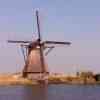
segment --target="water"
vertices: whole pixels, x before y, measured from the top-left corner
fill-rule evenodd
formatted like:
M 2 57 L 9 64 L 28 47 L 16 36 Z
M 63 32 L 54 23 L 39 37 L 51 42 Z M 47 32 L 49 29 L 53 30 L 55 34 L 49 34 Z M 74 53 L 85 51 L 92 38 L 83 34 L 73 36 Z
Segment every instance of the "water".
M 10 87 L 6 86 L 0 87 L 0 100 L 100 100 L 100 86 L 98 85 L 88 85 L 84 86 L 80 85 L 51 85 L 47 86 L 8 86 Z

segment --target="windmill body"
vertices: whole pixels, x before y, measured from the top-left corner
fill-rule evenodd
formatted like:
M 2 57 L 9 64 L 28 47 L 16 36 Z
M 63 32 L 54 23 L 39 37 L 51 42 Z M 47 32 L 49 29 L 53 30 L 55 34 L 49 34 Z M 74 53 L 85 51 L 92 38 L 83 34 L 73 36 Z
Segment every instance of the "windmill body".
M 48 64 L 44 63 L 45 68 L 45 72 L 43 72 L 43 68 L 41 66 L 40 51 L 39 48 L 34 48 L 30 50 L 29 48 L 27 59 L 26 57 L 26 60 L 25 65 L 23 71 L 23 77 L 27 77 L 30 79 L 38 80 L 36 79 L 40 80 L 40 78 L 41 78 L 43 73 L 48 73 L 47 66 L 47 65 Z
M 52 41 L 42 41 L 40 31 L 40 26 L 38 12 L 37 10 L 36 13 L 37 26 L 38 34 L 38 39 L 35 40 L 37 41 L 22 41 L 8 40 L 9 43 L 19 43 L 22 48 L 22 52 L 24 57 L 25 63 L 25 65 L 23 69 L 23 77 L 26 78 L 34 79 L 39 80 L 45 80 L 47 75 L 50 73 L 48 73 L 47 64 L 45 63 L 45 59 L 44 59 L 51 50 L 57 45 L 69 45 L 72 43 L 68 42 Z M 23 48 L 26 48 L 26 52 L 25 53 Z M 44 55 L 44 52 L 47 48 L 47 50 Z
M 37 49 L 33 50 L 35 49 L 31 50 L 31 51 L 28 55 L 25 66 L 24 69 L 25 67 L 25 71 L 30 72 L 37 73 L 38 72 L 42 72 L 42 68 L 39 66 L 41 66 L 40 55 L 39 49 Z

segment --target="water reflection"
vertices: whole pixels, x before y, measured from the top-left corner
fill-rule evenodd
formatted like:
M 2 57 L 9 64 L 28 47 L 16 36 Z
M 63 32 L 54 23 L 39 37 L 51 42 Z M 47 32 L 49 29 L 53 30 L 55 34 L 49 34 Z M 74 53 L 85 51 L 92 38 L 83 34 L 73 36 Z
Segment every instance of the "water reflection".
M 100 96 L 99 94 L 100 92 L 100 86 L 93 85 L 89 86 L 87 84 L 87 86 L 71 85 L 50 85 L 46 86 L 40 85 L 42 86 L 38 85 L 36 86 L 12 86 L 0 87 L 0 100 L 99 100 Z
M 43 85 L 40 86 L 36 85 L 38 86 L 27 87 L 29 88 L 24 88 L 24 96 L 23 100 L 49 100 L 47 98 L 47 94 L 48 92 L 47 91 L 48 87 L 47 86 L 43 86 Z
M 47 100 L 47 86 L 40 86 L 36 85 L 38 86 L 27 86 L 29 87 L 23 86 L 10 86 L 8 87 L 9 86 L 4 87 L 0 87 L 0 100 Z

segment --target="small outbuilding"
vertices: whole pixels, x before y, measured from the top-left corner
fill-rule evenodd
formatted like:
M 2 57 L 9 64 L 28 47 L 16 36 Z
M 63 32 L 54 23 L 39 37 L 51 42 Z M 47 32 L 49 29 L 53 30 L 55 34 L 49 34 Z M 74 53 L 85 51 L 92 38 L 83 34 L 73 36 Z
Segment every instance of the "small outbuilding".
M 100 74 L 95 74 L 94 77 L 96 81 L 100 81 Z

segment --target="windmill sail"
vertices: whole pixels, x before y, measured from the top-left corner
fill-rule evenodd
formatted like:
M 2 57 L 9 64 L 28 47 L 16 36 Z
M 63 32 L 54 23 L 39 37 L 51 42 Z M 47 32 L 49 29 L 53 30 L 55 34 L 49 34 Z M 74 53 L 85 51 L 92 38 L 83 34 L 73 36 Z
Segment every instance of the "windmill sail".
M 31 43 L 33 41 L 20 41 L 12 40 L 8 40 L 8 43 Z
M 42 38 L 41 39 L 40 29 L 40 25 L 39 18 L 38 11 L 36 11 L 36 15 L 37 23 L 38 37 L 40 43 L 39 44 L 40 50 L 39 48 L 40 61 L 41 66 L 42 70 L 42 72 L 46 73 L 44 72 L 46 72 L 44 60 L 43 47 L 41 44 Z
M 45 44 L 52 44 L 65 45 L 70 45 L 72 43 L 68 42 L 64 42 L 54 41 L 44 41 Z

